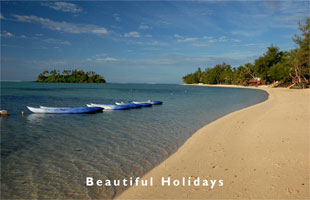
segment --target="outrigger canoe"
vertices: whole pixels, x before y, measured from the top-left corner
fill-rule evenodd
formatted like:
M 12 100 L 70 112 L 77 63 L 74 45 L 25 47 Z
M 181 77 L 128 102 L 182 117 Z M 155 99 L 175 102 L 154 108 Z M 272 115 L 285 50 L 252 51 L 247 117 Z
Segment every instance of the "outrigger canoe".
M 121 105 L 105 104 L 95 104 L 91 103 L 89 104 L 85 104 L 89 107 L 100 107 L 105 109 L 103 110 L 120 110 L 129 109 L 130 107 L 126 105 Z
M 101 107 L 84 107 L 66 108 L 48 107 L 43 107 L 37 108 L 26 106 L 30 111 L 34 113 L 51 114 L 74 114 L 89 113 L 93 113 L 98 112 L 103 110 L 103 108 Z

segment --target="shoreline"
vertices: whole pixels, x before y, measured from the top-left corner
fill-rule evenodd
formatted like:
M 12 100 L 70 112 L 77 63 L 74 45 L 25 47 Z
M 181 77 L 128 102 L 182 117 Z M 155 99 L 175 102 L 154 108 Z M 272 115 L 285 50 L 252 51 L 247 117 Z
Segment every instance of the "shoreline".
M 310 90 L 291 90 L 283 88 L 253 87 L 233 86 L 227 85 L 233 87 L 255 89 L 263 89 L 270 95 L 266 101 L 248 107 L 231 113 L 216 120 L 206 125 L 197 131 L 173 154 L 142 177 L 146 179 L 154 176 L 154 182 L 160 183 L 160 177 L 171 177 L 171 179 L 181 179 L 185 177 L 212 179 L 218 180 L 223 178 L 224 186 L 215 188 L 190 186 L 182 187 L 172 187 L 155 184 L 151 187 L 132 186 L 115 198 L 120 199 L 154 199 L 217 198 L 309 198 L 309 118 L 309 104 Z M 195 84 L 195 86 L 226 87 L 226 85 L 207 85 Z
M 220 84 L 201 84 L 197 83 L 199 84 L 182 84 L 180 85 L 189 86 L 196 86 L 211 87 L 221 87 L 236 88 L 241 88 L 256 89 L 260 89 L 269 88 L 269 85 L 259 85 L 258 87 L 254 86 L 248 86 L 236 85 Z

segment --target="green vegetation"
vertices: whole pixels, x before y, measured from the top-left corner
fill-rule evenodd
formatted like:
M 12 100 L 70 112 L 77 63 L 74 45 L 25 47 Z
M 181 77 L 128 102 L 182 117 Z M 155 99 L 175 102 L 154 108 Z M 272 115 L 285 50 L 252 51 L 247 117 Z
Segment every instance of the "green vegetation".
M 39 74 L 38 77 L 37 82 L 48 82 L 67 83 L 106 83 L 104 77 L 99 75 L 94 72 L 86 72 L 86 73 L 82 70 L 64 70 L 60 75 L 60 72 L 55 70 L 50 71 L 50 72 L 46 70 Z
M 211 68 L 207 68 L 202 72 L 200 68 L 195 72 L 187 75 L 183 77 L 183 81 L 188 84 L 198 83 L 211 84 L 225 84 L 248 85 L 250 80 L 261 80 L 262 83 L 269 84 L 279 81 L 280 85 L 286 86 L 292 83 L 292 79 L 296 83 L 296 87 L 303 88 L 309 86 L 310 70 L 310 18 L 307 18 L 304 25 L 299 22 L 299 30 L 303 33 L 300 35 L 295 35 L 293 40 L 298 46 L 297 48 L 289 51 L 280 51 L 278 47 L 271 45 L 264 54 L 255 60 L 254 64 L 248 63 L 238 67 L 239 68 L 232 67 L 225 63 L 219 64 Z

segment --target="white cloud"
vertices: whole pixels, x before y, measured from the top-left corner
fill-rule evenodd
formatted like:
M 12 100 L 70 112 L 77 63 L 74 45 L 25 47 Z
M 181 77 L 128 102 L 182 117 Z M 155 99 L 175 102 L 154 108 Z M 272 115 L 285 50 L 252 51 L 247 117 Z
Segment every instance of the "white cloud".
M 104 61 L 117 61 L 117 59 L 112 57 L 108 57 L 104 59 L 106 60 Z
M 229 39 L 225 36 L 222 36 L 218 38 L 217 39 L 210 36 L 196 37 L 184 37 L 178 34 L 175 34 L 174 36 L 177 40 L 175 41 L 180 42 L 185 42 L 189 43 L 194 46 L 199 47 L 204 47 L 208 46 L 212 43 L 221 42 L 227 42 L 228 40 Z M 236 42 L 237 42 L 237 40 L 233 40 Z
M 5 32 L 1 33 L 1 37 L 15 37 L 14 34 L 10 33 L 11 32 L 3 31 Z
M 155 41 L 157 40 L 145 42 L 140 41 L 136 41 L 130 40 L 131 41 L 127 41 L 127 44 L 141 45 L 146 46 L 146 45 L 149 46 L 167 46 L 168 44 L 163 42 Z
M 178 38 L 177 42 L 193 42 L 193 45 L 196 46 L 208 46 L 207 42 L 208 43 L 223 42 L 229 41 L 228 40 L 226 36 L 222 36 L 217 39 L 215 39 L 211 37 L 207 36 L 201 37 L 190 37 L 186 38 L 176 34 L 175 37 Z
M 180 42 L 192 42 L 198 40 L 198 38 L 191 37 L 191 38 L 178 39 L 177 41 Z
M 108 57 L 104 58 L 96 58 L 96 61 L 99 62 L 113 62 L 118 61 L 118 59 L 111 57 Z
M 138 32 L 128 32 L 130 33 L 126 33 L 125 32 L 124 37 L 130 37 L 139 38 L 140 37 L 140 33 Z
M 184 38 L 178 34 L 175 34 L 174 37 L 177 38 Z
M 0 13 L 0 19 L 5 19 L 5 17 L 3 16 L 1 12 Z
M 236 42 L 241 42 L 241 40 L 239 39 L 231 39 L 231 41 Z
M 55 21 L 45 18 L 34 16 L 29 16 L 13 15 L 18 21 L 23 22 L 34 23 L 38 23 L 44 26 L 44 27 L 52 30 L 64 32 L 78 34 L 86 33 L 100 35 L 104 35 L 108 34 L 108 30 L 106 28 L 91 24 L 77 24 L 69 23 L 64 21 L 60 22 Z
M 37 40 L 47 43 L 53 44 L 66 45 L 70 45 L 72 44 L 68 41 L 65 41 L 52 38 L 42 39 L 38 37 L 34 37 L 23 35 L 24 34 L 17 36 L 19 35 L 13 35 L 15 34 L 5 31 L 4 30 L 1 34 L 2 37 L 12 37 L 20 39 L 24 39 Z M 47 47 L 42 47 L 43 46 L 39 47 L 34 47 L 34 49 L 47 49 Z M 34 34 L 37 35 L 41 35 L 39 34 Z
M 51 38 L 46 39 L 42 40 L 44 42 L 54 44 L 69 45 L 71 45 L 71 43 L 67 41 L 64 41 Z
M 43 6 L 46 6 L 55 10 L 66 12 L 77 13 L 77 12 L 81 12 L 82 10 L 83 9 L 75 4 L 66 2 L 45 2 L 40 4 Z
M 227 40 L 229 39 L 225 36 L 222 36 L 217 39 L 214 38 L 210 36 L 196 37 L 184 37 L 178 34 L 175 34 L 174 36 L 177 40 L 177 42 L 193 42 L 191 43 L 195 46 L 208 46 L 208 43 L 223 42 L 229 41 Z
M 171 25 L 172 23 L 168 21 L 164 20 L 161 20 L 157 22 L 158 24 L 165 25 Z
M 115 13 L 114 15 L 113 13 L 113 18 L 114 16 L 115 21 L 120 22 L 121 21 L 120 16 L 119 14 Z
M 261 31 L 253 31 L 241 30 L 238 30 L 230 32 L 234 35 L 239 35 L 247 37 L 253 37 L 261 34 L 263 32 Z
M 153 35 L 147 34 L 146 33 L 145 37 L 151 38 L 152 36 Z
M 92 33 L 97 34 L 107 34 L 108 32 L 106 28 L 96 28 L 92 30 Z
M 209 36 L 204 36 L 203 39 L 211 40 L 213 37 Z
M 203 42 L 205 43 L 194 43 L 191 45 L 199 47 L 204 47 L 209 46 L 209 43 Z
M 245 44 L 237 44 L 239 45 L 235 44 L 237 45 L 231 45 L 236 47 L 237 46 L 251 47 L 250 46 L 260 47 L 264 47 L 264 48 L 268 46 L 268 44 L 260 43 L 249 43 Z
M 221 42 L 226 42 L 227 41 L 227 37 L 225 36 L 223 36 L 219 38 L 218 41 Z
M 211 39 L 207 41 L 210 43 L 214 43 L 218 41 L 217 39 Z
M 146 42 L 142 44 L 144 45 L 157 46 L 165 46 L 168 44 L 161 42 L 156 41 L 152 41 L 150 42 Z
M 144 30 L 151 29 L 153 28 L 151 27 L 150 26 L 141 24 L 139 27 L 140 30 Z

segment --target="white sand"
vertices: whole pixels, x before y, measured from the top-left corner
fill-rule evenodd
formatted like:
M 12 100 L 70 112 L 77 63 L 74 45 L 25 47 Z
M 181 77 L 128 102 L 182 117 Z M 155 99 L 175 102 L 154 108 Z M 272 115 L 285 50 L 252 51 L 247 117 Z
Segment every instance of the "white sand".
M 122 193 L 118 198 L 123 199 L 200 199 L 236 198 L 245 199 L 253 198 L 258 199 L 309 199 L 309 140 L 310 128 L 309 124 L 310 118 L 310 90 L 291 90 L 282 88 L 264 88 L 269 94 L 269 100 L 258 104 L 229 114 L 207 125 L 199 130 L 181 146 L 178 151 L 148 173 L 142 179 L 153 177 L 155 185 L 146 187 L 134 186 Z M 169 177 L 173 179 L 180 179 L 184 177 L 198 177 L 206 179 L 223 179 L 225 186 L 212 188 L 208 187 L 181 186 L 177 187 L 171 186 L 161 186 L 161 177 Z

